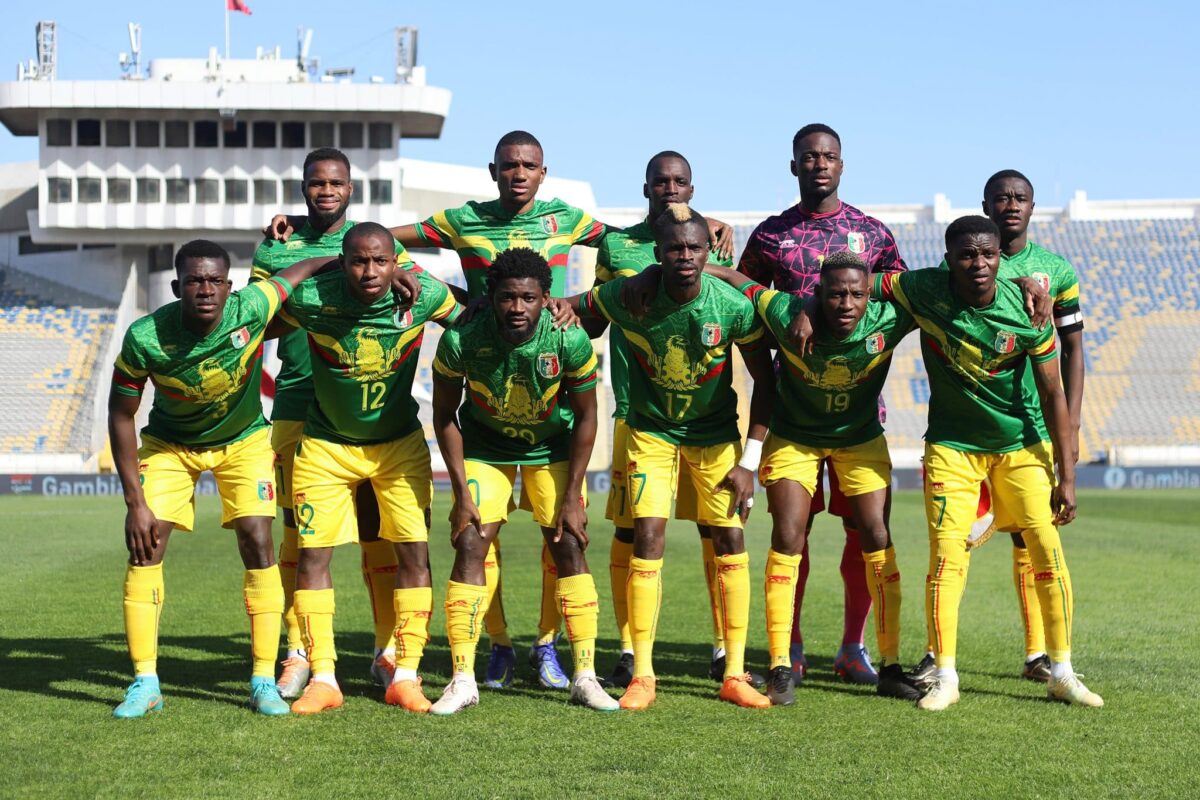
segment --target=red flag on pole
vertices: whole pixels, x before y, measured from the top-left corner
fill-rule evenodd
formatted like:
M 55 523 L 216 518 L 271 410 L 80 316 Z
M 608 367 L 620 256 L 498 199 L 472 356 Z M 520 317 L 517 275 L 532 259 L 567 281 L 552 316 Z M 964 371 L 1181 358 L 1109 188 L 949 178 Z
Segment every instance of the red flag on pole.
M 247 4 L 242 0 L 227 0 L 227 11 L 239 11 L 247 15 L 253 15 Z

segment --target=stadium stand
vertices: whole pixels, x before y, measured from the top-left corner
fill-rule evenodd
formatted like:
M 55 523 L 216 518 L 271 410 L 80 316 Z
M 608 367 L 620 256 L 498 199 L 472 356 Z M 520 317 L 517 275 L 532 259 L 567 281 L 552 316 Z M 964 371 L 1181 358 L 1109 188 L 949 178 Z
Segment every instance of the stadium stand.
M 92 399 L 107 372 L 95 362 L 114 332 L 115 311 L 102 301 L 67 287 L 7 268 L 0 268 L 0 360 L 6 366 L 0 376 L 0 453 L 32 453 L 87 452 L 91 446 L 93 420 Z
M 1081 461 L 1103 459 L 1112 446 L 1174 446 L 1200 443 L 1200 390 L 1198 344 L 1200 340 L 1200 237 L 1195 219 L 1145 219 L 1098 221 L 1055 220 L 1031 224 L 1029 238 L 1069 259 L 1079 273 L 1085 324 L 1085 353 L 1087 378 L 1081 436 Z M 926 424 L 928 385 L 915 336 L 897 350 L 885 396 L 888 407 L 888 437 L 894 448 L 920 448 Z M 942 259 L 945 224 L 922 222 L 891 226 L 902 255 L 911 269 L 935 267 Z M 738 226 L 734 228 L 739 250 L 754 227 Z

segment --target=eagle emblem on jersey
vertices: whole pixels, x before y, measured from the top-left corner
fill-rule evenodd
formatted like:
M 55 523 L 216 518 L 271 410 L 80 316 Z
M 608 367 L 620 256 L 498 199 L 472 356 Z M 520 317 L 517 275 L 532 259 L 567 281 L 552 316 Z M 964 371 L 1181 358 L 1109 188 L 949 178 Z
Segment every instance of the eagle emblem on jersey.
M 855 372 L 852 368 L 848 359 L 843 356 L 836 356 L 829 359 L 821 366 L 812 370 L 810 382 L 818 388 L 826 390 L 844 390 L 849 389 L 860 383 L 866 374 L 866 371 Z
M 532 250 L 534 249 L 531 244 L 527 233 L 523 229 L 516 228 L 508 232 L 507 249 L 523 248 Z
M 692 390 L 698 388 L 698 380 L 706 371 L 706 363 L 693 363 L 690 359 L 687 346 L 688 342 L 683 336 L 675 335 L 668 338 L 666 342 L 665 351 L 662 355 L 654 354 L 649 356 L 648 361 L 655 373 L 653 377 L 654 382 L 667 389 L 675 391 Z M 719 325 L 716 331 L 719 339 Z
M 560 362 L 557 354 L 551 353 L 543 353 L 538 356 L 537 365 L 538 371 L 541 376 L 545 378 L 553 378 L 557 377 L 560 371 Z
M 705 323 L 702 328 L 702 341 L 705 346 L 711 347 L 720 343 L 722 331 L 720 323 Z
M 230 334 L 230 339 L 232 346 L 236 349 L 243 349 L 249 342 L 251 337 L 247 327 L 243 327 Z
M 399 359 L 403 347 L 398 343 L 390 348 L 383 340 L 384 332 L 369 326 L 356 331 L 355 336 L 356 348 L 350 353 L 338 346 L 337 351 L 339 361 L 347 367 L 348 376 L 361 382 L 380 380 L 387 376 L 393 366 Z
M 498 398 L 498 403 L 492 402 L 498 419 L 504 422 L 520 425 L 536 425 L 547 411 L 548 404 L 542 399 L 534 395 L 528 378 L 524 375 L 516 374 L 511 376 L 505 381 L 503 398 Z
M 877 332 L 868 337 L 865 341 L 865 348 L 867 353 L 872 355 L 877 354 L 883 351 L 885 344 L 883 333 Z
M 997 333 L 994 344 L 994 350 L 999 354 L 1011 354 L 1015 349 L 1017 337 L 1015 333 L 1005 331 L 1001 331 Z
M 849 251 L 857 255 L 861 254 L 865 252 L 866 246 L 865 238 L 863 234 L 856 232 L 852 232 L 847 234 L 847 246 Z

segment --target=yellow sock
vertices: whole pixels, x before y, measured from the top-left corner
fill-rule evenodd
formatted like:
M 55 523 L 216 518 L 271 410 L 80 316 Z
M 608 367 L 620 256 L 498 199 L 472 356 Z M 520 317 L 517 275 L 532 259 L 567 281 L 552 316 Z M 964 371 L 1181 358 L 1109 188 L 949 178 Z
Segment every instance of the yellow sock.
M 502 592 L 500 543 L 498 537 L 491 543 L 484 565 L 486 586 L 488 590 L 484 622 L 485 629 L 492 644 L 511 647 L 512 643 L 507 631 L 507 624 L 503 607 Z
M 124 587 L 123 609 L 127 641 L 135 675 L 145 675 L 156 674 L 156 668 L 159 622 L 165 594 L 162 563 L 147 567 L 127 566 Z
M 598 596 L 592 574 L 586 573 L 558 579 L 556 583 L 556 591 L 564 624 L 573 651 L 574 671 L 576 676 L 594 674 L 595 643 L 598 630 Z
M 899 662 L 901 590 L 900 575 L 893 547 L 882 550 L 863 553 L 867 586 L 873 600 L 878 649 L 881 657 L 881 667 Z
M 283 534 L 277 558 L 284 598 L 283 623 L 286 629 L 287 649 L 293 651 L 303 650 L 304 646 L 299 625 L 294 607 L 294 595 L 296 583 L 296 575 L 298 564 L 298 528 L 284 526 Z
M 1046 652 L 1045 634 L 1041 614 L 1041 607 L 1034 578 L 1035 573 L 1028 548 L 1013 547 L 1013 580 L 1019 603 L 1025 635 L 1026 656 Z
M 765 598 L 767 635 L 771 668 L 791 665 L 789 653 L 794 610 L 795 588 L 802 556 L 781 554 L 771 548 L 768 552 L 765 576 Z
M 965 585 L 967 558 L 964 539 L 937 537 L 933 541 L 926 584 L 926 618 L 933 652 L 938 666 L 952 667 L 955 663 L 957 630 L 959 606 Z
M 396 669 L 410 669 L 414 671 L 418 669 L 425 645 L 429 639 L 429 623 L 432 611 L 432 587 L 414 587 L 416 588 L 395 589 L 393 595 L 396 624 L 395 634 L 396 660 Z
M 316 590 L 296 590 L 294 594 L 295 607 L 313 674 L 332 674 L 335 670 L 336 654 L 333 623 L 335 611 L 335 593 L 333 588 Z
M 557 570 L 548 546 L 543 542 L 541 557 L 542 563 L 541 610 L 538 626 L 539 632 L 537 644 L 541 645 L 553 642 L 557 636 L 562 620 L 556 596 Z
M 474 675 L 475 656 L 480 634 L 480 624 L 487 598 L 487 586 L 460 583 L 452 580 L 448 582 L 448 588 L 444 604 L 447 634 L 452 658 L 453 672 Z
M 710 603 L 712 626 L 712 639 L 714 651 L 725 648 L 724 634 L 722 626 L 722 617 L 720 609 L 720 600 L 718 595 L 717 570 L 715 563 L 715 554 L 711 538 L 701 537 L 702 557 Z
M 627 598 L 625 588 L 634 544 L 623 542 L 614 536 L 610 553 L 610 576 L 613 604 L 622 652 L 633 652 L 633 641 L 630 631 Z
M 725 678 L 745 673 L 744 654 L 748 631 L 750 586 L 748 553 L 714 557 L 716 569 L 726 660 Z
M 284 595 L 278 565 L 273 565 L 266 569 L 245 570 L 243 591 L 246 608 L 251 622 L 251 648 L 253 663 L 252 676 L 275 678 L 274 664 L 278 652 L 281 618 L 284 607 Z
M 1045 633 L 1046 651 L 1053 662 L 1070 661 L 1072 623 L 1073 619 L 1073 591 L 1058 532 L 1054 525 L 1023 530 L 1023 537 L 1031 556 L 1036 589 L 1041 608 L 1041 618 Z
M 661 603 L 661 579 L 662 559 L 643 559 L 631 557 L 626 588 L 630 627 L 635 657 L 634 670 L 635 677 L 654 677 L 652 654 Z
M 393 633 L 396 627 L 396 621 L 393 605 L 393 594 L 398 566 L 398 561 L 392 544 L 384 539 L 360 543 L 362 554 L 362 572 L 364 581 L 369 591 L 374 624 L 375 649 L 385 649 L 394 647 Z

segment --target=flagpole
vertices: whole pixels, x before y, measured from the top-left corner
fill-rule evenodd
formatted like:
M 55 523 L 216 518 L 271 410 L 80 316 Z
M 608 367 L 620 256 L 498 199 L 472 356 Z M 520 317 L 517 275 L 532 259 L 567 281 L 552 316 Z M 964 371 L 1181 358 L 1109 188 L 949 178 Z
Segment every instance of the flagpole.
M 224 2 L 225 10 L 224 14 L 225 30 L 225 60 L 228 61 L 230 57 L 230 22 L 228 2 Z

